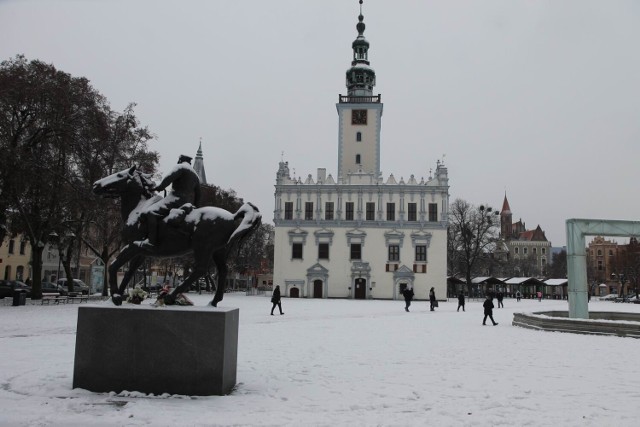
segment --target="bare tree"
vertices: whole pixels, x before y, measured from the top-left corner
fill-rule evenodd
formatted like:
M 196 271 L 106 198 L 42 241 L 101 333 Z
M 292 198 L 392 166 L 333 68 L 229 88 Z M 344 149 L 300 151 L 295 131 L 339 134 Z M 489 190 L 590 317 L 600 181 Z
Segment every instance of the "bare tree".
M 500 214 L 490 207 L 483 205 L 476 207 L 462 199 L 457 199 L 450 205 L 448 239 L 448 257 L 455 261 L 456 266 L 451 266 L 450 273 L 458 269 L 465 275 L 469 293 L 471 284 L 471 278 L 475 268 L 481 259 L 485 258 L 495 247 L 499 222 L 496 216 Z
M 36 299 L 41 295 L 42 254 L 46 243 L 55 235 L 69 235 L 79 239 L 84 236 L 89 223 L 97 224 L 96 216 L 102 207 L 91 194 L 91 184 L 106 172 L 137 158 L 153 168 L 157 162 L 157 154 L 146 150 L 146 142 L 150 137 L 147 129 L 138 127 L 132 105 L 122 114 L 113 113 L 104 97 L 91 86 L 86 78 L 74 77 L 38 60 L 27 61 L 24 56 L 18 56 L 0 64 L 0 150 L 3 154 L 0 158 L 0 211 L 9 213 L 0 217 L 0 235 L 10 221 L 12 231 L 23 233 L 29 238 L 32 250 L 32 278 L 33 294 Z M 70 243 L 65 252 L 65 270 L 70 279 L 69 258 L 75 245 Z

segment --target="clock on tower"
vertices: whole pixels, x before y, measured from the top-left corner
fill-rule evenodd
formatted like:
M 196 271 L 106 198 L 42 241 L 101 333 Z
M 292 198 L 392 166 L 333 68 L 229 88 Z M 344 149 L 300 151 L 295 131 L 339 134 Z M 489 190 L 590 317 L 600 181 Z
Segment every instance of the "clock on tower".
M 352 110 L 352 124 L 355 125 L 366 125 L 367 123 L 367 111 L 366 109 L 364 110 Z

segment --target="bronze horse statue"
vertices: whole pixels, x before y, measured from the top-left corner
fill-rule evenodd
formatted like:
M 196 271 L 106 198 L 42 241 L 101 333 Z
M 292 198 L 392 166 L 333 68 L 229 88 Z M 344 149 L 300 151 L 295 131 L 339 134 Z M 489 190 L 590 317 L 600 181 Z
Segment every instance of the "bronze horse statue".
M 109 284 L 112 301 L 115 305 L 122 305 L 122 296 L 135 271 L 140 267 L 146 257 L 172 257 L 192 254 L 194 259 L 194 268 L 185 280 L 164 298 L 165 304 L 172 305 L 177 295 L 190 289 L 191 284 L 207 273 L 211 260 L 215 263 L 218 273 L 218 283 L 214 297 L 210 304 L 215 307 L 223 298 L 226 285 L 227 268 L 226 261 L 231 248 L 236 247 L 261 225 L 261 215 L 256 207 L 250 203 L 246 203 L 234 214 L 217 207 L 205 207 L 195 208 L 189 203 L 177 209 L 172 209 L 168 216 L 159 222 L 159 244 L 151 250 L 140 247 L 132 242 L 144 239 L 147 233 L 145 221 L 140 218 L 144 208 L 160 198 L 152 189 L 154 185 L 150 175 L 140 172 L 134 166 L 96 181 L 93 186 L 93 193 L 106 197 L 119 197 L 121 201 L 121 214 L 123 222 L 122 237 L 126 244 L 109 267 Z M 129 261 L 129 266 L 119 287 L 117 283 L 117 271 Z

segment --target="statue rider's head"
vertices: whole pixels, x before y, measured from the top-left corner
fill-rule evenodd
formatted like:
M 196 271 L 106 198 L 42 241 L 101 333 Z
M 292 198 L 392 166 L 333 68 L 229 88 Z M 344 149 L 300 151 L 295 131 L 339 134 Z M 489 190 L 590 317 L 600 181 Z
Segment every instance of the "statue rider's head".
M 185 155 L 180 155 L 179 160 L 178 158 L 178 163 L 186 162 L 190 164 L 191 164 L 192 158 L 192 157 Z

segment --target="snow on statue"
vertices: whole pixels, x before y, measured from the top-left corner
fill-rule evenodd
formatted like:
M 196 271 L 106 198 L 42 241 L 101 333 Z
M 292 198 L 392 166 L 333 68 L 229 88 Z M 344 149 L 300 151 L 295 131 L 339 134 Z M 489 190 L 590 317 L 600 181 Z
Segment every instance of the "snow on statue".
M 109 267 L 109 284 L 112 301 L 115 305 L 121 305 L 123 292 L 134 273 L 147 257 L 172 257 L 192 254 L 194 261 L 193 271 L 183 282 L 164 297 L 164 303 L 170 305 L 174 303 L 177 295 L 188 290 L 193 283 L 206 274 L 212 260 L 218 270 L 218 285 L 211 305 L 216 306 L 223 298 L 227 272 L 226 260 L 230 249 L 238 245 L 261 225 L 261 215 L 257 207 L 247 202 L 234 213 L 215 207 L 195 207 L 193 203 L 197 203 L 199 192 L 189 172 L 191 167 L 186 156 L 181 156 L 177 166 L 157 187 L 149 175 L 138 171 L 135 166 L 96 181 L 93 186 L 93 193 L 107 197 L 119 197 L 121 201 L 121 213 L 123 221 L 122 238 L 126 243 L 115 260 Z M 117 270 L 128 262 L 129 267 L 119 287 L 117 283 Z M 170 182 L 173 189 L 164 199 L 153 191 L 166 188 Z

